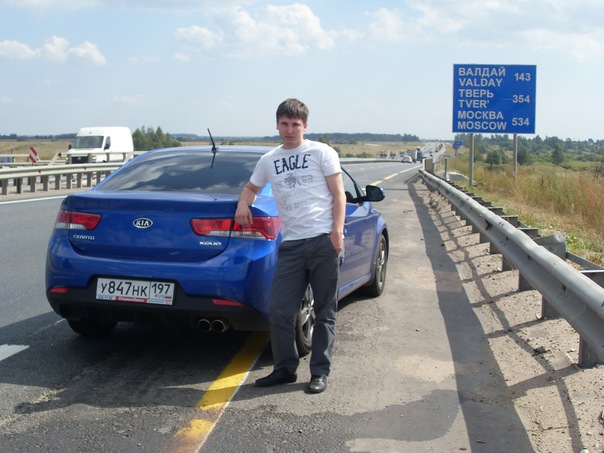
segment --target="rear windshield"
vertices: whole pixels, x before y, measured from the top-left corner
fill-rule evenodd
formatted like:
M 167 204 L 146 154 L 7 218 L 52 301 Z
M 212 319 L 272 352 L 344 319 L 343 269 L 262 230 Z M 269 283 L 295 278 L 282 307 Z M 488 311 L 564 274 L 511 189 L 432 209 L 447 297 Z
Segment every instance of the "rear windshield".
M 98 190 L 115 191 L 129 190 L 134 191 L 161 191 L 202 192 L 232 194 L 238 194 L 248 181 L 260 155 L 248 153 L 217 152 L 212 168 L 212 153 L 207 151 L 196 151 L 198 152 L 170 150 L 142 155 L 122 168 L 98 186 Z

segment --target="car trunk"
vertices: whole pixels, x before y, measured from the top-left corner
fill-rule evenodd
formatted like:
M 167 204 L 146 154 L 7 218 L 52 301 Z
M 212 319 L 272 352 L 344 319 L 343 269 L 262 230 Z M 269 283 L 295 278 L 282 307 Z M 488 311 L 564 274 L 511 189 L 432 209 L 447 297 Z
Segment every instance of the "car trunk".
M 211 259 L 222 253 L 229 244 L 229 231 L 215 232 L 206 235 L 199 235 L 194 232 L 190 221 L 195 218 L 233 219 L 236 207 L 237 197 L 233 195 L 216 196 L 201 194 L 179 194 L 179 200 L 172 200 L 173 194 L 165 192 L 126 194 L 96 191 L 69 197 L 61 208 L 74 212 L 101 215 L 100 220 L 95 228 L 90 230 L 78 229 L 70 229 L 68 234 L 71 245 L 76 252 L 82 255 L 123 260 L 186 261 L 200 262 Z M 230 226 L 228 220 L 225 225 Z

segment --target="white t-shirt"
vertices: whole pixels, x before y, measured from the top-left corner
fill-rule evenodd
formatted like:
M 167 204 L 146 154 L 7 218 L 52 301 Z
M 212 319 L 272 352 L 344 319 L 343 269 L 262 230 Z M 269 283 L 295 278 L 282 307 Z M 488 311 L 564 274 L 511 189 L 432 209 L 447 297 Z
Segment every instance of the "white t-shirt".
M 256 166 L 250 179 L 252 184 L 261 187 L 270 182 L 275 200 L 283 223 L 283 241 L 302 239 L 318 236 L 323 233 L 330 233 L 333 228 L 333 198 L 326 181 L 326 177 L 341 172 L 339 157 L 336 151 L 326 144 L 309 140 L 305 140 L 303 144 L 293 149 L 284 149 L 281 145 L 262 156 Z

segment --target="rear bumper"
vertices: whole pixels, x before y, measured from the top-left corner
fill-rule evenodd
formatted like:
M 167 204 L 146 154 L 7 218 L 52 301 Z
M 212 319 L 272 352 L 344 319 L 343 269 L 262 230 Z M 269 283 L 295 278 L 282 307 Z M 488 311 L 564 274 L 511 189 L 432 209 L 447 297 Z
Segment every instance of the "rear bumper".
M 140 324 L 151 324 L 169 326 L 179 326 L 193 328 L 198 327 L 200 320 L 222 320 L 235 330 L 248 331 L 269 331 L 269 322 L 267 317 L 257 310 L 246 306 L 226 306 L 214 304 L 210 298 L 188 296 L 177 286 L 174 304 L 169 306 L 137 303 L 131 302 L 102 301 L 95 298 L 95 290 L 92 284 L 87 288 L 69 288 L 66 294 L 58 294 L 47 292 L 47 298 L 54 311 L 63 318 L 70 320 L 92 319 L 100 321 L 130 322 Z

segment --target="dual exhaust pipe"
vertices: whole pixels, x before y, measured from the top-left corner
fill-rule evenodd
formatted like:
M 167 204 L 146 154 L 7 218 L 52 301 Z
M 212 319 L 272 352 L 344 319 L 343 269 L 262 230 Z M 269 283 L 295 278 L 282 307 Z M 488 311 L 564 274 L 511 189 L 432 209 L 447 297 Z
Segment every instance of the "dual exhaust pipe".
M 230 325 L 228 321 L 224 319 L 219 318 L 211 319 L 205 318 L 201 318 L 197 323 L 197 327 L 200 331 L 205 332 L 211 332 L 224 333 L 229 329 Z

